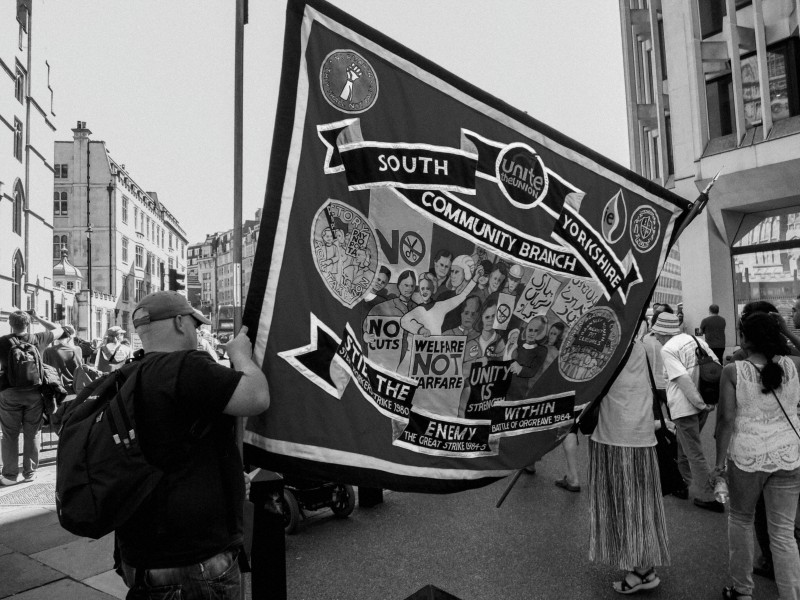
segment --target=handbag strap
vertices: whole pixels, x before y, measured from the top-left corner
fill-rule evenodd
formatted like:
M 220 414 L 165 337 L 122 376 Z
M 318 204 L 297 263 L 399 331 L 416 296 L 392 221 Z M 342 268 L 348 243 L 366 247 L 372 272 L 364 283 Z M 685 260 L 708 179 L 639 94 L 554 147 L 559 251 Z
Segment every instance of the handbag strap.
M 698 340 L 697 339 L 694 335 L 691 335 L 692 338 L 697 346 L 697 348 L 696 353 L 698 357 L 700 356 L 709 357 L 709 355 L 707 351 L 700 345 Z
M 771 390 L 772 393 L 778 403 L 778 404 L 790 425 L 797 436 L 800 440 L 800 435 L 794 425 L 791 421 L 789 417 L 784 408 L 780 402 L 774 390 Z
M 783 406 L 774 390 L 770 390 L 772 394 L 775 398 L 780 408 L 796 435 L 800 440 L 800 434 L 795 427 Z M 749 360 L 745 361 L 749 363 L 760 373 L 761 372 L 760 368 Z
M 656 388 L 647 350 L 645 347 L 645 356 L 647 364 L 649 380 L 650 382 L 653 395 L 654 412 L 656 413 L 661 424 L 662 429 L 666 430 L 666 424 L 660 404 L 660 399 Z

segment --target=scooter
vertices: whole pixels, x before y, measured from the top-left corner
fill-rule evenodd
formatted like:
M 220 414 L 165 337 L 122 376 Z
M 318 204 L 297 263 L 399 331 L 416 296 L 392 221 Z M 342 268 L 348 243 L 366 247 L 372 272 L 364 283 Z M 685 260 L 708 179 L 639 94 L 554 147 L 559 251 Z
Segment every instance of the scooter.
M 332 482 L 323 482 L 288 476 L 284 476 L 284 488 L 281 508 L 283 513 L 285 533 L 290 535 L 295 532 L 301 520 L 306 518 L 305 511 L 314 511 L 329 507 L 337 518 L 346 518 L 353 512 L 356 502 L 355 492 L 352 485 Z

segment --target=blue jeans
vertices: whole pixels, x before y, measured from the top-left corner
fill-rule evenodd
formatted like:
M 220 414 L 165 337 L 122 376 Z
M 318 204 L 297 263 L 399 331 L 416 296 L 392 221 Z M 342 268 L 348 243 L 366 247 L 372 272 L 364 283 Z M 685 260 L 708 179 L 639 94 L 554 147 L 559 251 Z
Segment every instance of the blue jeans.
M 794 536 L 794 527 L 800 493 L 800 468 L 789 471 L 781 470 L 774 472 L 744 472 L 730 461 L 728 467 L 730 506 L 728 521 L 729 555 L 729 570 L 736 591 L 745 594 L 753 594 L 752 564 L 754 547 L 752 531 L 756 504 L 763 490 L 776 582 L 781 600 L 800 600 L 800 555 Z
M 697 414 L 673 419 L 675 424 L 678 443 L 677 454 L 678 469 L 689 487 L 695 486 L 696 498 L 703 501 L 709 501 L 714 500 L 713 488 L 708 481 L 710 470 L 703 449 L 700 434 L 708 416 L 708 411 L 703 411 Z
M 0 455 L 2 459 L 2 476 L 14 480 L 19 476 L 19 434 L 23 433 L 23 476 L 31 476 L 38 468 L 40 439 L 39 434 L 43 420 L 43 400 L 40 392 L 36 390 L 8 388 L 0 392 L 0 426 L 3 436 L 0 448 Z
M 126 597 L 129 600 L 239 600 L 241 595 L 241 578 L 236 551 L 226 551 L 195 565 L 180 567 L 156 569 L 136 569 L 123 562 L 122 566 L 125 582 L 130 589 Z

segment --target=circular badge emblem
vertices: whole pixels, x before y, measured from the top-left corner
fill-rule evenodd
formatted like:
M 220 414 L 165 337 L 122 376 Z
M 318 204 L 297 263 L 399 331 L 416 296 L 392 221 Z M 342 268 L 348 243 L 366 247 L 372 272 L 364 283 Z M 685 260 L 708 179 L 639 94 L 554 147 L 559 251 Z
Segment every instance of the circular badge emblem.
M 351 308 L 367 294 L 378 269 L 378 242 L 375 232 L 367 218 L 357 210 L 339 201 L 329 199 L 317 212 L 312 223 L 311 238 L 311 251 L 317 271 L 331 294 L 345 306 Z
M 415 232 L 410 231 L 403 234 L 400 244 L 402 253 L 405 260 L 409 266 L 414 267 L 421 262 L 426 253 L 426 246 L 422 237 Z
M 642 253 L 646 253 L 654 247 L 660 235 L 660 222 L 656 212 L 651 206 L 641 206 L 633 212 L 630 224 L 630 239 L 635 249 Z
M 515 206 L 525 209 L 532 208 L 538 204 L 547 192 L 549 181 L 545 168 L 541 159 L 533 149 L 522 143 L 513 143 L 501 150 L 496 161 L 496 175 L 500 189 L 509 201 Z
M 496 312 L 496 318 L 497 322 L 501 325 L 506 322 L 511 315 L 511 311 L 510 307 L 506 304 L 501 304 L 498 308 Z
M 378 80 L 374 70 L 368 61 L 352 50 L 335 50 L 328 55 L 323 62 L 320 71 L 320 84 L 323 95 L 329 104 L 341 111 L 348 113 L 361 113 L 369 109 L 375 102 L 378 96 L 379 89 Z
M 599 307 L 591 310 L 578 319 L 569 331 L 561 348 L 559 356 L 559 369 L 563 377 L 569 381 L 580 382 L 591 380 L 605 368 L 619 343 L 621 330 L 620 325 L 615 313 L 611 309 L 604 307 Z

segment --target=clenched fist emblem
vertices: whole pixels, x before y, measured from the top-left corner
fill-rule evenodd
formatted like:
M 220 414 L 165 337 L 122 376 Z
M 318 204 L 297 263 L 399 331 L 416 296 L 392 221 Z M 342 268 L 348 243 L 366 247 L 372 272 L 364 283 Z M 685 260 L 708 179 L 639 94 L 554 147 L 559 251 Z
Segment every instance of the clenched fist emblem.
M 353 92 L 353 82 L 359 78 L 362 74 L 361 68 L 354 63 L 351 63 L 346 71 L 347 81 L 340 95 L 343 100 L 350 100 Z

